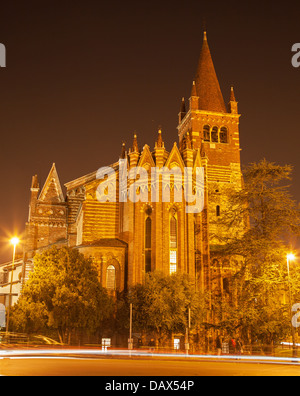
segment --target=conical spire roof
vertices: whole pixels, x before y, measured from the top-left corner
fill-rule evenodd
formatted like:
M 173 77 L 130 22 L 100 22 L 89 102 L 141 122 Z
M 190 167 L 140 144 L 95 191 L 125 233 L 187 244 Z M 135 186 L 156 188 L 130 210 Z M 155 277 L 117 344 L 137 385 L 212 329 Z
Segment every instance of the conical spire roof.
M 231 88 L 230 101 L 236 101 L 234 92 L 234 88 L 232 86 Z
M 223 97 L 213 63 L 209 47 L 208 45 L 206 32 L 204 32 L 204 38 L 196 75 L 195 80 L 197 95 L 199 98 L 199 109 L 203 110 L 219 112 L 226 112 L 226 108 Z
M 126 146 L 124 142 L 122 144 L 122 148 L 120 156 L 120 159 L 125 159 L 126 157 Z
M 139 152 L 139 149 L 137 140 L 137 136 L 135 133 L 134 135 L 132 149 L 133 152 Z
M 164 147 L 164 143 L 162 137 L 162 131 L 160 126 L 158 132 L 158 137 L 156 143 L 156 147 L 160 148 Z

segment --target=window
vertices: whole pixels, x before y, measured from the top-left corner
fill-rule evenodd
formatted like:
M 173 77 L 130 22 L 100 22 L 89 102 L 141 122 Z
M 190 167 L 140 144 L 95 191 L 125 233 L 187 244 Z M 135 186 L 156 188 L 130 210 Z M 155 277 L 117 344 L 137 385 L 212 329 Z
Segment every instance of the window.
M 216 216 L 219 217 L 220 215 L 220 207 L 218 204 L 216 207 Z
M 109 265 L 107 268 L 106 275 L 106 288 L 109 290 L 115 290 L 116 288 L 116 273 L 115 268 L 113 265 Z
M 77 226 L 77 238 L 76 245 L 78 246 L 82 244 L 83 238 L 83 212 L 82 212 L 79 219 Z
M 169 262 L 170 264 L 170 274 L 178 272 L 177 271 L 177 232 L 178 234 L 177 228 L 178 230 L 177 223 L 176 212 L 173 212 L 173 214 L 171 214 L 170 221 L 170 254 L 169 252 L 170 258 Z
M 205 125 L 203 128 L 203 137 L 204 141 L 208 141 L 209 143 L 210 139 L 210 127 L 209 125 Z
M 217 127 L 213 127 L 211 133 L 211 142 L 217 143 L 218 141 L 218 129 Z
M 170 247 L 173 248 L 177 248 L 177 220 L 173 215 L 170 220 Z
M 145 221 L 145 271 L 147 272 L 151 272 L 151 241 L 152 225 L 152 221 L 150 217 L 148 216 Z
M 227 278 L 223 278 L 223 290 L 224 292 L 229 294 L 230 290 L 229 285 L 229 279 Z
M 5 284 L 9 282 L 9 273 L 7 269 L 6 268 L 1 272 L 0 273 L 0 285 Z
M 151 249 L 151 234 L 152 222 L 150 217 L 147 217 L 145 224 L 145 249 Z
M 228 143 L 228 132 L 226 127 L 222 127 L 220 131 L 220 143 Z

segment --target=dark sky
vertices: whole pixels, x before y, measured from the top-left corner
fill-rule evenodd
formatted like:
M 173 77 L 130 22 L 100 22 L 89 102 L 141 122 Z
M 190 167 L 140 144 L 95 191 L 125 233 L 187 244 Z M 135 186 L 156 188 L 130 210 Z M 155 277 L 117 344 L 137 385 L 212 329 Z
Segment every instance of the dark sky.
M 21 234 L 27 219 L 31 178 L 36 172 L 42 185 L 54 161 L 62 184 L 117 161 L 123 141 L 131 144 L 134 131 L 137 131 L 140 148 L 147 143 L 153 149 L 158 125 L 162 125 L 166 148 L 170 149 L 177 138 L 177 123 L 181 97 L 189 97 L 202 43 L 203 21 L 205 20 L 209 44 L 225 101 L 229 100 L 230 85 L 234 86 L 241 115 L 240 132 L 243 164 L 265 159 L 281 164 L 291 164 L 295 167 L 292 191 L 296 199 L 300 201 L 300 158 L 299 154 L 300 70 L 292 67 L 292 45 L 300 41 L 300 1 L 250 1 L 154 0 L 150 1 L 118 0 L 53 1 L 11 0 L 0 4 L 0 40 L 7 48 L 7 67 L 0 69 L 1 192 L 0 197 L 0 261 L 11 259 L 11 249 L 6 238 L 15 233 Z

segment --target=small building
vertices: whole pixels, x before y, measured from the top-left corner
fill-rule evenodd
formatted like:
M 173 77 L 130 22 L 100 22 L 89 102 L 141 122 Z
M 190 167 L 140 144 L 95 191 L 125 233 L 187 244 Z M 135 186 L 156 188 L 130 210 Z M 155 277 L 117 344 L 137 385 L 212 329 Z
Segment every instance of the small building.
M 8 262 L 0 265 L 0 304 L 3 304 L 6 308 L 9 304 L 10 289 L 13 295 L 12 296 L 11 305 L 13 305 L 17 300 L 21 290 L 22 284 L 23 263 L 23 259 L 16 259 L 13 266 L 13 262 Z M 13 276 L 11 280 L 12 274 Z

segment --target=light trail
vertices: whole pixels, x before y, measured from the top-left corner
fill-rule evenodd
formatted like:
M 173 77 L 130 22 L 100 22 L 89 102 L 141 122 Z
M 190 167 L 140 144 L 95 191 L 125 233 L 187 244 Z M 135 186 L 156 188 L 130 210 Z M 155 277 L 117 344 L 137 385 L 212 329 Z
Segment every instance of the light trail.
M 18 350 L 0 350 L 0 359 L 31 359 L 36 358 L 47 359 L 51 358 L 55 359 L 66 358 L 73 359 L 92 356 L 100 358 L 111 357 L 131 357 L 166 358 L 185 360 L 189 359 L 197 360 L 232 361 L 242 363 L 242 362 L 263 363 L 281 364 L 296 365 L 300 365 L 300 358 L 290 357 L 260 356 L 236 355 L 194 355 L 180 354 L 143 352 L 134 350 L 112 350 L 106 351 L 95 349 L 31 349 L 33 350 L 20 349 Z

